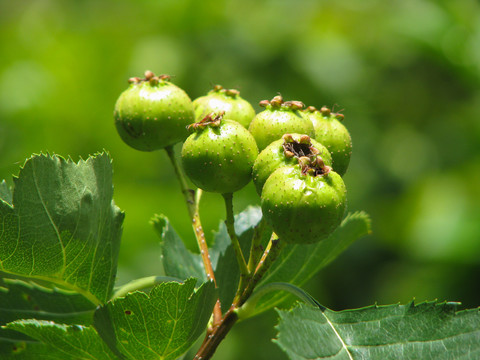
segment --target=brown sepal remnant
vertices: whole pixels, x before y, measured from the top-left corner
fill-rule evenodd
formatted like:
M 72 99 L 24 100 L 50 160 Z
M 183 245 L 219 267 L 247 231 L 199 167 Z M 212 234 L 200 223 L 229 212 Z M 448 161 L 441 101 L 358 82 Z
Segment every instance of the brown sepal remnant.
M 275 109 L 282 108 L 291 110 L 295 111 L 296 110 L 301 110 L 305 107 L 304 106 L 303 102 L 294 100 L 290 101 L 284 101 L 282 96 L 281 95 L 277 95 L 271 100 L 264 100 L 260 101 L 259 106 L 264 107 L 270 106 L 271 107 Z
M 319 150 L 312 145 L 310 137 L 306 135 L 301 135 L 300 141 L 296 142 L 291 134 L 285 134 L 283 137 L 284 142 L 283 147 L 285 156 L 288 158 L 296 157 L 304 175 L 309 174 L 313 176 L 319 176 L 328 174 L 333 169 L 329 166 L 326 166 L 322 158 L 319 154 Z
M 293 157 L 294 156 L 298 158 L 303 157 L 307 157 L 312 160 L 319 154 L 319 150 L 313 146 L 311 142 L 311 138 L 307 135 L 302 135 L 298 141 L 295 140 L 291 134 L 286 134 L 282 137 L 284 141 L 283 147 L 285 155 L 288 157 Z M 292 156 L 288 155 L 293 154 Z
M 323 176 L 328 174 L 332 169 L 331 167 L 326 165 L 320 155 L 318 155 L 313 159 L 305 156 L 298 159 L 302 174 L 305 175 L 309 174 L 311 176 Z
M 187 128 L 190 131 L 195 131 L 203 129 L 208 126 L 211 127 L 219 127 L 223 118 L 225 112 L 223 111 L 217 112 L 219 113 L 212 112 L 208 114 L 201 120 L 199 122 L 188 125 Z
M 221 85 L 215 85 L 212 91 L 214 92 L 223 93 L 228 96 L 233 97 L 233 98 L 240 95 L 240 91 L 236 89 L 226 89 Z
M 150 84 L 155 85 L 159 83 L 157 82 L 164 81 L 168 81 L 172 78 L 171 77 L 170 75 L 161 74 L 163 75 L 155 76 L 155 75 L 152 71 L 148 70 L 144 72 L 144 77 L 143 79 L 138 77 L 132 77 L 128 79 L 128 83 L 131 83 L 138 84 L 142 82 L 150 82 Z
M 307 112 L 312 113 L 316 112 L 320 112 L 322 116 L 327 117 L 331 116 L 335 117 L 335 118 L 340 121 L 344 121 L 343 120 L 345 116 L 341 113 L 342 109 L 338 112 L 333 112 L 332 109 L 331 109 L 326 106 L 322 106 L 322 107 L 319 111 L 316 107 L 312 106 L 308 106 L 305 110 Z

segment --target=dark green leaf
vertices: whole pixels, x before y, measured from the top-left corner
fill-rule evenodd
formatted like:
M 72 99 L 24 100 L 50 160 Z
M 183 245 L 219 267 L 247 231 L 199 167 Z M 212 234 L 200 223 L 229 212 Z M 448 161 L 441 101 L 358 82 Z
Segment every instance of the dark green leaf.
M 0 342 L 0 359 L 29 360 L 64 360 L 71 359 L 65 353 L 58 350 L 43 343 L 39 342 Z
M 279 257 L 265 276 L 261 282 L 260 285 L 272 282 L 287 282 L 300 287 L 319 271 L 333 260 L 339 255 L 356 240 L 370 232 L 370 220 L 367 214 L 361 212 L 357 212 L 347 216 L 331 236 L 324 240 L 316 244 L 308 245 L 287 245 L 282 251 Z M 255 312 L 258 313 L 269 309 L 281 303 L 288 295 L 283 292 L 279 292 L 266 295 L 259 302 Z
M 46 344 L 52 349 L 53 353 L 50 357 L 52 359 L 78 359 L 113 360 L 117 358 L 102 340 L 93 327 L 87 327 L 80 325 L 71 325 L 57 324 L 53 322 L 40 320 L 19 320 L 7 325 L 9 329 L 19 331 Z M 41 346 L 31 348 L 29 343 L 24 351 L 25 359 L 34 359 L 33 355 L 44 355 L 45 349 Z M 59 356 L 63 353 L 63 357 Z
M 6 183 L 4 179 L 1 183 L 0 181 L 0 199 L 8 203 L 8 204 L 12 204 L 12 194 L 11 190 Z
M 277 328 L 279 334 L 276 342 L 289 356 L 293 360 L 319 359 L 340 360 L 365 359 L 372 360 L 400 360 L 404 359 L 445 360 L 476 359 L 480 358 L 480 314 L 478 309 L 457 311 L 457 303 L 443 303 L 429 302 L 416 305 L 412 303 L 405 305 L 373 306 L 355 310 L 348 310 L 338 312 L 301 305 L 289 311 L 279 310 L 280 322 Z
M 113 193 L 111 159 L 105 154 L 100 154 L 77 163 L 57 156 L 39 155 L 28 159 L 14 182 L 13 199 L 11 203 L 0 202 L 0 272 L 53 282 L 58 285 L 81 293 L 96 305 L 108 300 L 114 284 L 123 218 L 123 214 L 114 204 L 112 200 Z
M 213 282 L 204 283 L 199 289 L 195 291 L 196 279 L 189 278 L 184 284 L 173 282 L 160 284 L 154 287 L 148 295 L 142 292 L 129 293 L 126 297 L 113 300 L 97 310 L 95 314 L 94 325 L 99 333 L 115 354 L 122 354 L 125 359 L 156 359 L 171 360 L 175 359 L 185 352 L 204 331 L 211 315 L 216 299 L 216 293 Z
M 151 222 L 160 239 L 162 262 L 164 269 L 166 275 L 178 278 L 183 280 L 192 277 L 198 278 L 200 283 L 207 280 L 201 256 L 188 251 L 183 242 L 171 225 L 167 218 L 163 215 L 155 215 Z
M 49 289 L 30 283 L 18 280 L 4 279 L 0 280 L 0 326 L 18 319 L 26 319 L 31 318 L 56 321 L 59 323 L 88 325 L 92 322 L 95 306 L 81 295 L 56 289 Z M 0 341 L 7 339 L 10 341 L 19 341 L 28 339 L 24 335 L 12 330 L 0 328 Z
M 206 281 L 206 277 L 201 256 L 191 252 L 185 247 L 183 242 L 177 234 L 166 217 L 162 215 L 157 215 L 151 220 L 155 230 L 161 239 L 161 243 L 162 261 L 166 275 L 182 279 L 193 277 Z M 223 306 L 223 311 L 227 311 L 233 299 L 237 286 L 239 278 L 239 270 L 233 249 L 224 222 L 221 221 L 218 232 L 215 235 L 214 244 L 209 250 L 210 257 L 215 273 L 217 284 L 219 288 L 219 297 L 222 304 L 228 304 Z M 260 220 L 262 215 L 259 207 L 249 207 L 241 213 L 235 216 L 235 228 L 241 245 L 245 255 L 247 257 L 254 228 Z

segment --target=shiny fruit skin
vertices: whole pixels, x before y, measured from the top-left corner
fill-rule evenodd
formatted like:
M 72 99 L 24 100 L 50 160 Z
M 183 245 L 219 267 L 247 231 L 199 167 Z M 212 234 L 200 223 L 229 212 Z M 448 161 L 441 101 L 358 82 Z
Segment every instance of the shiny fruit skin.
M 282 241 L 295 244 L 308 244 L 318 242 L 328 237 L 338 226 L 342 221 L 346 207 L 346 189 L 341 176 L 331 170 L 327 175 L 312 176 L 308 174 L 303 174 L 299 165 L 283 167 L 275 170 L 267 180 L 263 188 L 261 199 L 262 212 L 267 222 Z
M 258 148 L 252 135 L 241 125 L 236 121 L 222 119 L 221 124 L 217 127 L 207 126 L 203 128 L 199 128 L 187 138 L 182 147 L 182 164 L 187 175 L 196 186 L 206 191 L 220 193 L 232 193 L 241 189 L 251 180 L 251 173 L 253 164 L 258 154 Z
M 254 109 L 250 103 L 241 97 L 238 91 L 234 90 L 224 89 L 220 86 L 217 86 L 206 95 L 198 98 L 193 101 L 195 112 L 195 118 L 197 122 L 211 112 L 217 113 L 223 111 L 224 113 L 224 118 L 236 121 L 246 128 L 247 128 L 256 114 Z
M 134 82 L 121 94 L 116 103 L 114 113 L 115 126 L 122 140 L 130 146 L 141 151 L 154 151 L 183 141 L 189 134 L 186 127 L 194 121 L 194 111 L 191 99 L 184 91 L 167 80 L 160 79 L 156 81 L 143 81 Z
M 345 126 L 339 121 L 344 118 L 338 114 L 332 113 L 327 108 L 321 108 L 323 110 L 309 111 L 307 107 L 305 114 L 313 124 L 315 131 L 315 139 L 328 148 L 332 156 L 332 166 L 335 172 L 342 176 L 346 173 L 349 165 L 352 152 L 352 140 L 349 132 Z
M 285 103 L 277 106 L 273 105 L 267 105 L 265 110 L 257 114 L 250 124 L 249 129 L 257 142 L 258 147 L 260 151 L 266 148 L 272 142 L 280 139 L 285 133 L 294 133 L 305 134 L 315 139 L 315 134 L 313 125 L 311 121 L 303 116 L 300 110 L 295 107 L 289 107 L 286 101 Z

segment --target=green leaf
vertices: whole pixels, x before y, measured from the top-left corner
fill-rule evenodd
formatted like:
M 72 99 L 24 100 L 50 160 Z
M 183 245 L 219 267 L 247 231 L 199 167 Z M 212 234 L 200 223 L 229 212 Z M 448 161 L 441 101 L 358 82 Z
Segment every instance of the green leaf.
M 347 216 L 337 230 L 327 239 L 317 244 L 309 245 L 288 245 L 283 250 L 280 256 L 266 275 L 259 285 L 274 282 L 288 282 L 300 287 L 320 270 L 334 259 L 358 238 L 370 232 L 370 219 L 364 212 L 358 212 Z M 163 262 L 166 275 L 182 279 L 190 277 L 198 277 L 205 280 L 203 265 L 200 255 L 193 253 L 186 249 L 182 241 L 170 225 L 166 217 L 157 215 L 152 221 L 155 229 L 161 238 Z M 216 279 L 219 290 L 219 297 L 224 311 L 228 309 L 234 297 L 239 278 L 239 271 L 234 252 L 224 223 L 220 222 L 219 231 L 215 234 L 215 241 L 210 251 L 210 255 L 215 272 Z M 252 206 L 235 216 L 235 229 L 245 256 L 247 256 L 249 249 L 254 227 L 260 222 L 262 214 L 260 208 Z M 265 295 L 260 301 L 255 311 L 256 314 L 270 309 L 284 301 L 288 294 L 280 292 Z
M 332 261 L 354 242 L 354 241 L 370 232 L 370 220 L 367 214 L 363 212 L 356 212 L 347 216 L 331 236 L 324 240 L 316 244 L 308 245 L 288 245 L 284 248 L 276 261 L 271 268 L 266 274 L 259 285 L 274 282 L 287 282 L 300 287 L 324 267 Z M 267 295 L 260 300 L 255 312 L 257 314 L 280 304 L 289 295 L 283 292 L 278 292 Z
M 416 305 L 412 302 L 406 305 L 372 306 L 360 309 L 335 312 L 330 310 L 301 305 L 289 311 L 279 310 L 280 322 L 278 326 L 278 339 L 274 340 L 288 355 L 292 360 L 321 359 L 349 360 L 356 359 L 383 360 L 420 359 L 424 360 L 461 359 L 480 359 L 480 314 L 478 309 L 457 311 L 458 303 L 445 303 L 427 302 Z
M 199 282 L 206 281 L 206 277 L 202 259 L 199 254 L 195 254 L 188 250 L 181 239 L 177 234 L 166 217 L 162 215 L 155 215 L 151 222 L 156 232 L 161 239 L 161 243 L 162 261 L 166 275 L 182 279 L 193 277 L 200 279 Z M 224 311 L 228 310 L 234 296 L 237 286 L 239 278 L 239 271 L 235 255 L 223 220 L 219 226 L 219 231 L 215 233 L 214 244 L 209 250 L 210 259 L 215 272 L 216 281 L 219 288 L 219 297 L 222 304 L 228 304 L 223 306 Z M 262 214 L 259 207 L 248 207 L 241 213 L 235 216 L 235 229 L 238 236 L 242 249 L 247 256 L 254 227 L 257 225 L 261 218 Z
M 62 287 L 79 292 L 97 305 L 108 300 L 114 285 L 122 224 L 124 215 L 113 203 L 112 170 L 111 161 L 107 154 L 103 153 L 75 163 L 57 156 L 36 155 L 26 161 L 18 177 L 14 179 L 13 199 L 11 203 L 0 201 L 0 271 L 10 274 L 50 281 Z
M 183 280 L 192 277 L 199 279 L 199 283 L 206 281 L 206 275 L 204 270 L 202 258 L 197 254 L 190 252 L 185 246 L 183 242 L 171 225 L 168 219 L 163 215 L 155 215 L 151 222 L 160 238 L 161 254 L 163 267 L 166 275 L 178 278 Z
M 67 324 L 78 324 L 87 325 L 92 322 L 95 305 L 82 296 L 76 293 L 66 292 L 57 288 L 51 289 L 45 288 L 33 283 L 29 283 L 19 280 L 6 279 L 0 280 L 0 326 L 19 319 L 25 319 L 32 318 L 46 320 L 51 320 Z M 21 334 L 12 330 L 0 328 L 0 342 L 8 340 L 9 342 L 27 340 L 28 338 Z
M 216 300 L 216 293 L 213 282 L 206 282 L 195 292 L 196 279 L 190 278 L 183 284 L 173 282 L 160 284 L 154 287 L 149 294 L 137 291 L 129 294 L 123 298 L 118 298 L 109 302 L 97 310 L 94 317 L 94 325 L 98 332 L 114 353 L 127 359 L 155 359 L 172 360 L 177 358 L 187 350 L 204 331 L 212 313 Z
M 12 194 L 11 190 L 6 183 L 4 179 L 1 183 L 0 181 L 0 199 L 8 203 L 8 204 L 12 204 Z
M 40 320 L 20 320 L 7 325 L 8 328 L 21 332 L 44 343 L 58 355 L 53 355 L 51 359 L 82 359 L 111 360 L 118 359 L 110 350 L 100 337 L 93 327 L 88 327 L 80 325 L 73 325 L 57 324 L 53 322 Z M 40 351 L 42 355 L 45 350 L 43 347 L 37 347 L 30 350 L 28 344 L 24 351 L 27 359 L 34 358 L 35 351 Z M 59 356 L 63 353 L 63 357 Z
M 68 359 L 63 352 L 61 352 L 41 342 L 21 341 L 23 342 L 0 342 L 0 359 L 29 360 L 36 360 L 40 359 L 45 360 L 64 360 Z

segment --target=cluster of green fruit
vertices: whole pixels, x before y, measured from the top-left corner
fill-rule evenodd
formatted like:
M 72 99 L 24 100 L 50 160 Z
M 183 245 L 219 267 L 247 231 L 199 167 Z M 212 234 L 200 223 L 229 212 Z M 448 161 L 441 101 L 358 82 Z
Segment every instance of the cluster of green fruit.
M 352 147 L 350 135 L 341 122 L 343 116 L 323 106 L 320 110 L 310 106 L 306 108 L 301 101 L 284 101 L 281 95 L 259 103 L 265 109 L 257 114 L 251 104 L 241 97 L 238 91 L 216 86 L 206 95 L 192 101 L 182 89 L 171 83 L 168 75 L 156 76 L 148 70 L 143 79 L 131 77 L 129 88 L 121 94 L 115 106 L 114 118 L 116 127 L 122 139 L 133 148 L 143 151 L 151 151 L 168 147 L 182 141 L 182 164 L 186 174 L 195 185 L 203 190 L 225 194 L 241 190 L 252 178 L 260 198 L 265 219 L 281 240 L 291 243 L 313 243 L 326 238 L 341 222 L 346 208 L 346 190 L 342 177 L 348 167 Z

